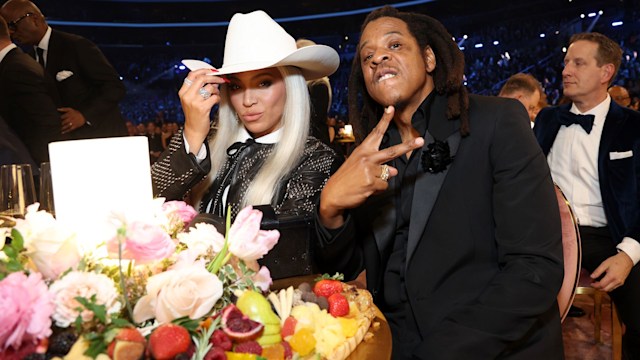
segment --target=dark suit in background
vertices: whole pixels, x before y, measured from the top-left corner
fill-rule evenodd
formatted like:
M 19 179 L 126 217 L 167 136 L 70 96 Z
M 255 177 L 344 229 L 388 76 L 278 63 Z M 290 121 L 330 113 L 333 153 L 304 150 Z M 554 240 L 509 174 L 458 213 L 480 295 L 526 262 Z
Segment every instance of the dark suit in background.
M 10 50 L 0 64 L 0 114 L 20 138 L 29 150 L 31 157 L 38 163 L 48 161 L 48 143 L 62 139 L 60 117 L 55 105 L 45 88 L 43 69 L 38 63 L 18 48 Z
M 640 113 L 620 106 L 612 100 L 603 127 L 599 146 L 597 163 L 599 186 L 608 227 L 602 228 L 604 233 L 594 234 L 585 227 L 580 228 L 583 249 L 582 266 L 592 273 L 603 261 L 617 253 L 616 245 L 620 243 L 625 236 L 640 241 Z M 624 285 L 609 293 L 618 308 L 622 320 L 626 326 L 624 342 L 627 359 L 634 359 L 633 354 L 638 355 L 640 334 L 640 268 L 636 265 L 632 269 Z M 558 107 L 543 109 L 536 119 L 534 131 L 545 155 L 549 155 L 561 126 L 558 120 L 561 112 L 569 111 L 571 104 L 566 104 Z M 612 154 L 627 154 L 618 157 Z
M 60 100 L 58 107 L 71 107 L 81 112 L 88 123 L 68 134 L 74 139 L 125 136 L 127 132 L 124 119 L 117 104 L 125 97 L 125 88 L 116 71 L 95 44 L 82 37 L 53 29 L 50 38 L 45 70 L 55 83 L 55 87 Z M 60 81 L 58 74 L 63 71 L 69 71 L 74 74 Z
M 0 115 L 0 165 L 19 164 L 30 164 L 34 172 L 38 171 L 38 166 L 31 157 L 27 148 L 20 139 L 4 120 Z

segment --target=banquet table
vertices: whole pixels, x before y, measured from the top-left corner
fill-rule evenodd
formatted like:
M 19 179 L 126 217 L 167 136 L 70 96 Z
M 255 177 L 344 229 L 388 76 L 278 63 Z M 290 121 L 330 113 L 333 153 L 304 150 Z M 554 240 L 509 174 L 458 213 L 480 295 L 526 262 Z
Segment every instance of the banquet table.
M 376 306 L 375 315 L 370 331 L 374 336 L 367 340 L 363 340 L 346 360 L 362 360 L 375 359 L 380 360 L 391 359 L 392 342 L 390 328 L 384 316 Z M 313 283 L 317 275 L 306 275 L 275 280 L 270 288 L 275 289 L 283 289 L 292 286 L 295 288 L 303 282 Z M 360 282 L 353 282 L 352 284 L 358 287 L 362 287 Z

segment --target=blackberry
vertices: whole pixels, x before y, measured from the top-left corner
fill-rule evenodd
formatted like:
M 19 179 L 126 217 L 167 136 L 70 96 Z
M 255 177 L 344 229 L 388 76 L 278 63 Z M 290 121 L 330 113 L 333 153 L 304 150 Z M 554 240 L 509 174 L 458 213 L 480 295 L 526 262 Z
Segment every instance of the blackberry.
M 22 360 L 46 360 L 49 358 L 44 354 L 36 353 L 32 353 L 24 357 L 23 358 Z
M 74 333 L 69 331 L 65 331 L 54 335 L 50 338 L 47 354 L 62 356 L 66 355 L 70 350 L 73 345 L 76 341 L 77 337 Z
M 179 354 L 174 357 L 174 360 L 187 360 L 191 359 L 191 357 L 188 353 L 184 352 Z

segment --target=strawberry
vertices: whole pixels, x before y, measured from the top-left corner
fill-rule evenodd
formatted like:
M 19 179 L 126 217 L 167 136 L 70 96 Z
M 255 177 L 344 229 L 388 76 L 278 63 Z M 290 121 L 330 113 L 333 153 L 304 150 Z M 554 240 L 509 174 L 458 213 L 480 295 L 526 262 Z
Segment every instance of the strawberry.
M 183 327 L 173 324 L 163 324 L 154 330 L 149 339 L 149 348 L 151 353 L 156 360 L 169 360 L 174 358 L 175 356 L 188 350 L 191 344 L 191 339 L 188 331 Z
M 289 316 L 285 321 L 281 330 L 281 337 L 284 338 L 292 335 L 295 333 L 295 329 L 297 324 L 297 320 L 293 317 Z
M 343 276 L 339 274 L 335 274 L 334 276 L 330 276 L 324 273 L 320 278 L 316 279 L 316 282 L 313 288 L 313 291 L 316 296 L 322 296 L 328 298 L 333 294 L 342 292 L 343 288 L 343 283 L 339 280 L 343 280 Z
M 349 314 L 349 303 L 347 299 L 340 293 L 335 293 L 328 298 L 329 308 L 329 312 L 332 316 L 337 317 L 345 316 Z

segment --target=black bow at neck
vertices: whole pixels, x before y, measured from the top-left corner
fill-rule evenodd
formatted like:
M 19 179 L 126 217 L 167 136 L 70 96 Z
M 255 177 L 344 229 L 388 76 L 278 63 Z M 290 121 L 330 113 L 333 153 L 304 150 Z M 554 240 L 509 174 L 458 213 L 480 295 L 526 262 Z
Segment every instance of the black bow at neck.
M 588 134 L 592 131 L 593 124 L 595 117 L 594 115 L 581 115 L 572 113 L 568 110 L 562 109 L 559 113 L 558 118 L 558 122 L 562 125 L 569 126 L 573 124 L 579 124 Z

